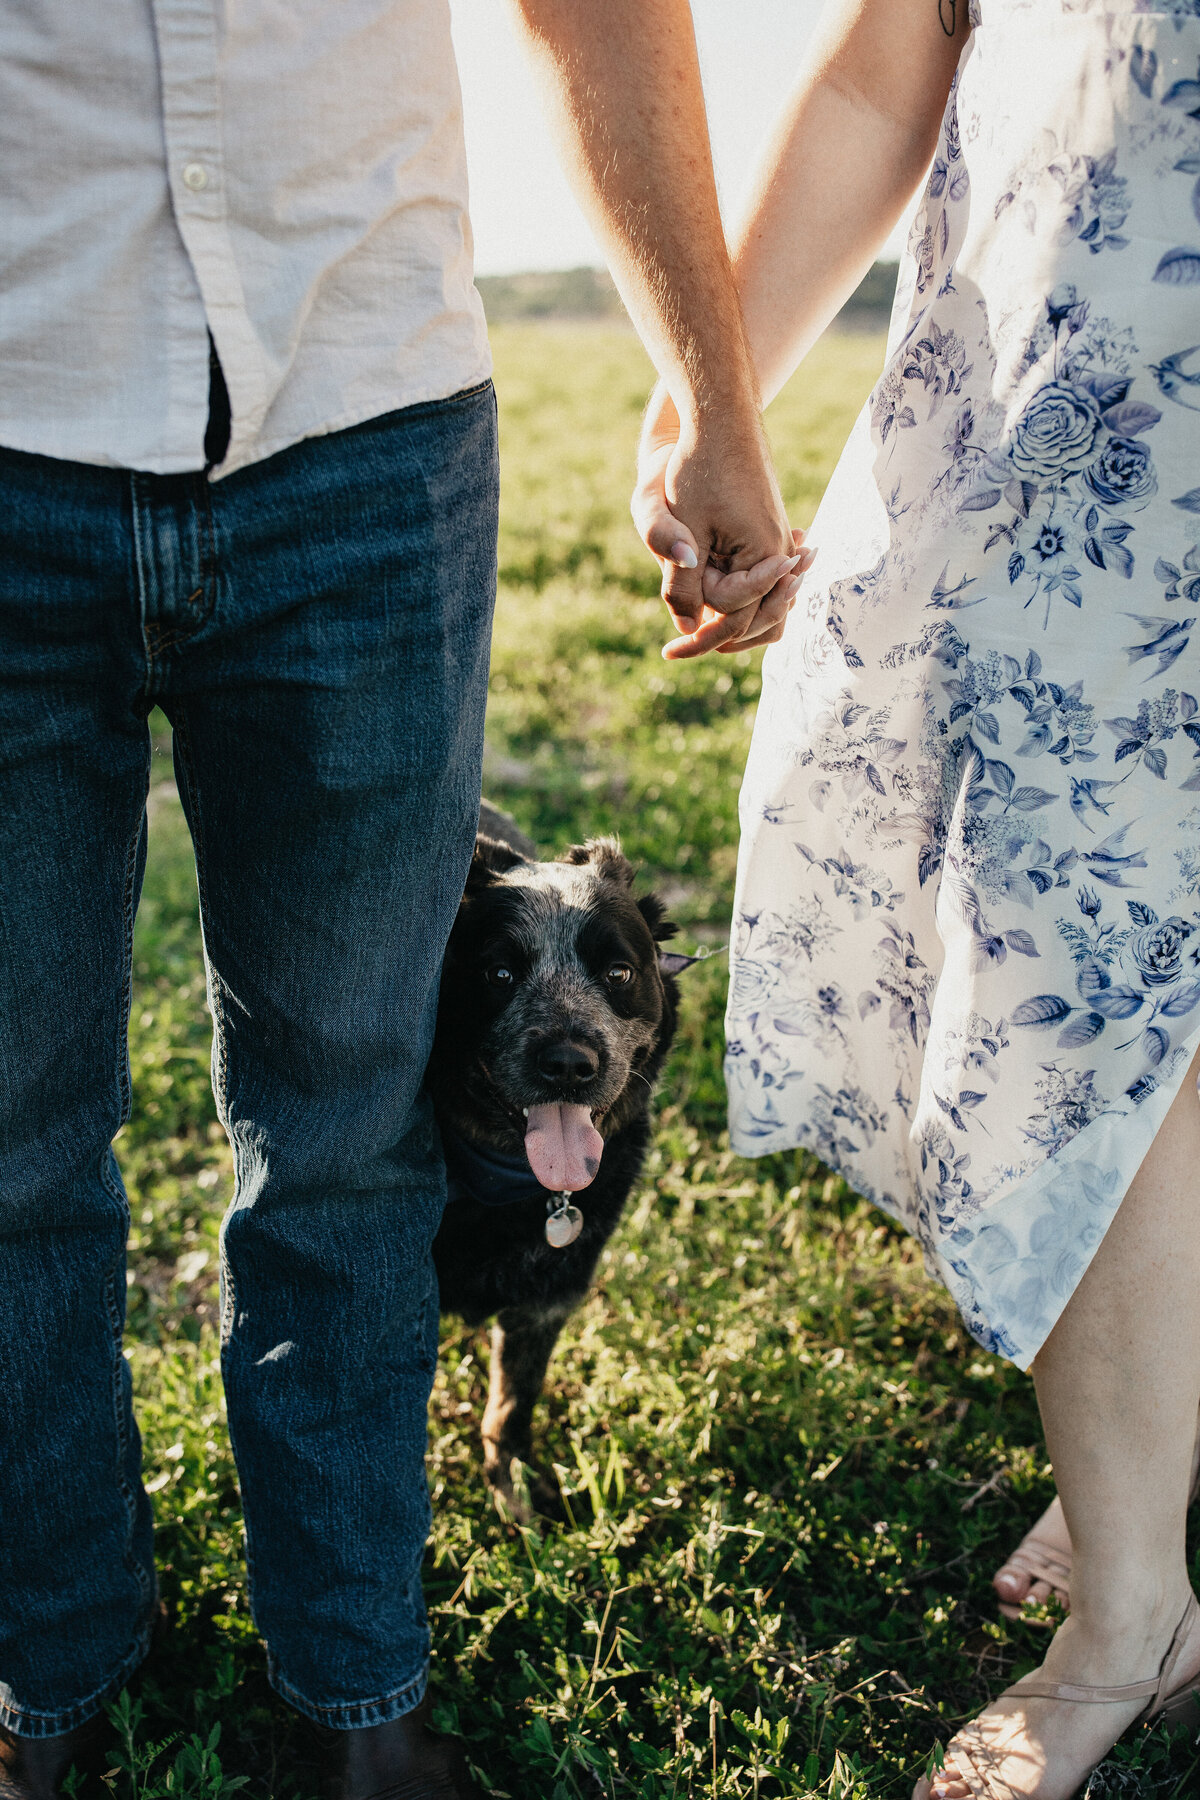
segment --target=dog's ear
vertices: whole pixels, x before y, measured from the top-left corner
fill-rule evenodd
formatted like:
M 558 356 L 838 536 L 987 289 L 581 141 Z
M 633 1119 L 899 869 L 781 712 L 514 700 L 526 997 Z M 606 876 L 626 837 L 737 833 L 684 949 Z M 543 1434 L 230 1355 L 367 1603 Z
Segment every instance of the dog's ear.
M 677 935 L 679 927 L 666 917 L 666 905 L 656 894 L 639 897 L 636 903 L 656 943 L 660 945 Z M 675 976 L 705 957 L 700 955 L 692 956 L 659 948 L 657 961 L 660 972 L 666 975 Z
M 661 973 L 668 975 L 675 976 L 697 963 L 708 959 L 698 955 L 692 956 L 677 952 L 660 950 L 658 954 L 658 966 Z
M 493 881 L 495 877 L 522 863 L 526 860 L 509 845 L 481 834 L 476 837 L 475 847 L 465 886 L 465 894 L 470 895 L 479 891 Z
M 591 865 L 600 878 L 616 881 L 627 887 L 631 885 L 635 874 L 633 866 L 622 853 L 619 841 L 616 837 L 603 837 L 589 840 L 585 844 L 572 846 L 564 855 L 562 859 L 565 863 L 578 866 Z

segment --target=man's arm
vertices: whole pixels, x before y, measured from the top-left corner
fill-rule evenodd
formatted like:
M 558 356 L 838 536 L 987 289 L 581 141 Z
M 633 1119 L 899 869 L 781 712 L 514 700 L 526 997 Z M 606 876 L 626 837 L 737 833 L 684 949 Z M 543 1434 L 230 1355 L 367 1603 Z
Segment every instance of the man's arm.
M 564 163 L 607 256 L 616 284 L 668 390 L 680 423 L 678 442 L 665 456 L 665 488 L 673 515 L 694 541 L 698 567 L 681 567 L 692 547 L 671 523 L 650 545 L 664 567 L 663 595 L 682 630 L 700 627 L 696 650 L 736 641 L 738 649 L 777 636 L 790 599 L 793 544 L 762 431 L 757 387 L 744 334 L 717 202 L 689 0 L 512 0 L 522 28 L 545 85 Z M 700 579 L 709 556 L 723 569 L 743 572 L 724 586 L 708 582 L 718 612 L 700 626 L 704 598 Z

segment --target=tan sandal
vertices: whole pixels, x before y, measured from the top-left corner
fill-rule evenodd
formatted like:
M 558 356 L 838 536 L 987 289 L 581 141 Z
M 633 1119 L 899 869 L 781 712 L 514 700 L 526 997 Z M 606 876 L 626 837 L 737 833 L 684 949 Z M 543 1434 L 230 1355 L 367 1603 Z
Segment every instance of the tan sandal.
M 1042 1583 L 1049 1587 L 1053 1598 L 1064 1612 L 1069 1611 L 1069 1587 L 1072 1565 L 1069 1537 L 1057 1495 L 993 1577 L 993 1587 L 999 1578 L 1009 1573 L 1027 1577 L 1032 1585 Z M 1025 1617 L 1032 1600 L 1028 1593 L 1020 1602 L 999 1601 L 999 1610 L 1004 1617 L 1016 1621 Z M 1048 1523 L 1055 1514 L 1067 1547 L 1051 1541 L 1045 1533 Z
M 1069 1588 L 1072 1565 L 1070 1541 L 1057 1494 L 1034 1525 L 993 1576 L 993 1585 L 1002 1576 L 1010 1572 L 1029 1578 L 1031 1585 L 1041 1583 L 1050 1587 L 1052 1597 L 1064 1613 L 1070 1610 Z M 1028 1594 L 1019 1602 L 999 1601 L 999 1610 L 1004 1617 L 1017 1622 L 1027 1616 L 1032 1597 Z M 1053 1542 L 1045 1533 L 1048 1522 L 1054 1514 L 1066 1544 Z M 1200 1466 L 1190 1487 L 1189 1508 L 1200 1495 Z
M 1180 1658 L 1200 1612 L 1195 1595 L 1191 1594 L 1156 1677 L 1119 1686 L 1090 1686 L 1066 1684 L 1043 1680 L 1037 1671 L 1014 1684 L 999 1697 L 1041 1698 L 1083 1704 L 1121 1704 L 1144 1698 L 1148 1703 L 1134 1723 L 1162 1720 L 1175 1726 L 1187 1722 L 1200 1733 L 1200 1666 L 1183 1682 L 1171 1687 Z M 944 1768 L 969 1789 L 974 1800 L 1031 1800 L 1005 1780 L 998 1770 L 1011 1753 L 999 1754 L 988 1745 L 976 1719 L 955 1735 L 945 1750 Z M 923 1777 L 914 1790 L 913 1800 L 932 1800 L 931 1778 Z M 1081 1787 L 1092 1771 L 1080 1777 Z

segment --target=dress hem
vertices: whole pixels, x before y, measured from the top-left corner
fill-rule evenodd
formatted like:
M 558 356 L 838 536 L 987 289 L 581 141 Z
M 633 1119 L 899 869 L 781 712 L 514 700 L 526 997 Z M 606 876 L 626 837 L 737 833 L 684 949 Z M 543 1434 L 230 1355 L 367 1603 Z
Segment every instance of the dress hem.
M 1185 1080 L 1200 1044 L 1200 1025 L 1178 1048 L 1170 1072 L 1132 1113 L 1104 1112 L 1029 1176 L 983 1206 L 974 1218 L 931 1245 L 914 1232 L 911 1218 L 862 1185 L 849 1165 L 823 1164 L 922 1243 L 930 1272 L 945 1285 L 974 1341 L 1027 1371 L 1058 1321 L 1110 1227 Z M 731 1122 L 730 1141 L 735 1154 L 751 1159 L 795 1149 L 813 1150 L 810 1129 L 797 1124 L 769 1141 L 743 1139 Z M 1038 1282 L 1039 1309 L 1019 1338 L 1003 1317 L 1002 1296 L 1020 1293 L 1027 1316 L 1030 1309 L 1029 1287 Z M 1113 1191 L 1122 1163 L 1130 1170 L 1118 1193 Z M 1047 1196 L 1052 1185 L 1062 1189 L 1054 1197 L 1047 1229 Z M 1055 1206 L 1062 1213 L 1063 1229 L 1056 1234 L 1053 1224 Z M 1111 1153 L 1120 1142 L 1120 1158 Z

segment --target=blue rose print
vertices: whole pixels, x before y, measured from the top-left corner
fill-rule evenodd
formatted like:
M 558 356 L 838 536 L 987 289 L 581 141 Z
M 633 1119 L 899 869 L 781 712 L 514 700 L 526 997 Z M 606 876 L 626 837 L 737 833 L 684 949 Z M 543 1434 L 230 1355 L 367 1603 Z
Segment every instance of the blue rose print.
M 1149 450 L 1142 441 L 1113 436 L 1109 438 L 1100 454 L 1084 473 L 1084 483 L 1097 499 L 1114 506 L 1145 501 L 1157 492 L 1157 481 Z
M 1064 382 L 1051 381 L 1036 394 L 1014 426 L 1010 456 L 1014 472 L 1038 482 L 1053 481 L 1084 469 L 1092 458 L 1101 427 L 1100 407 L 1092 394 Z
M 1180 917 L 1172 916 L 1166 920 L 1146 925 L 1132 934 L 1129 944 L 1129 953 L 1146 986 L 1163 986 L 1177 982 L 1183 973 L 1183 952 L 1186 941 L 1192 934 L 1194 927 Z

